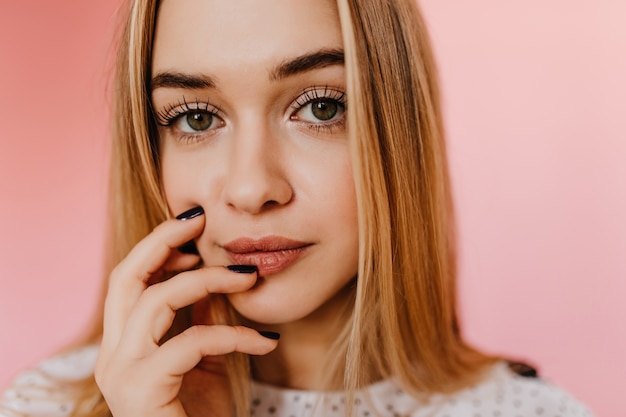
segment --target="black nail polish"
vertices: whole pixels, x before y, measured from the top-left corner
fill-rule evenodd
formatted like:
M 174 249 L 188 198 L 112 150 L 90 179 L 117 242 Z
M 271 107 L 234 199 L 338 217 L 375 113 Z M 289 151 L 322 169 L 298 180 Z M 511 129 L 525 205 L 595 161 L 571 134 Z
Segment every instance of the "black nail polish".
M 259 334 L 269 339 L 275 340 L 279 340 L 280 338 L 280 333 L 269 331 L 263 331 L 257 330 Z
M 178 247 L 178 251 L 184 254 L 199 255 L 199 252 L 195 243 L 193 240 L 190 241 Z
M 176 215 L 176 219 L 181 220 L 188 220 L 199 216 L 205 213 L 201 206 L 197 206 L 182 213 L 177 216 Z
M 254 265 L 228 265 L 227 268 L 231 271 L 238 273 L 251 274 L 257 271 L 257 267 Z

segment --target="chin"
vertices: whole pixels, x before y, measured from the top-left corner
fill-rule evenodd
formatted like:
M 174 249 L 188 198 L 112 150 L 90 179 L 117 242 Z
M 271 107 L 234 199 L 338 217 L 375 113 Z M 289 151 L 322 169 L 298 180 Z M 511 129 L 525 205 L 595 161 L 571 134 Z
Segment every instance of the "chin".
M 276 294 L 264 294 L 264 292 L 256 289 L 242 293 L 228 295 L 228 300 L 237 313 L 247 320 L 257 323 L 270 325 L 282 324 L 297 321 L 309 315 L 315 310 L 315 306 L 309 307 L 310 299 L 303 302 L 296 297 L 284 296 L 276 296 Z
M 338 280 L 333 283 L 316 283 L 322 285 L 306 285 L 307 280 L 301 281 L 271 279 L 261 281 L 250 290 L 239 293 L 227 295 L 228 300 L 237 313 L 247 320 L 258 324 L 277 325 L 294 323 L 313 316 L 318 320 L 334 320 L 344 309 L 345 305 L 353 302 L 355 278 L 343 280 Z

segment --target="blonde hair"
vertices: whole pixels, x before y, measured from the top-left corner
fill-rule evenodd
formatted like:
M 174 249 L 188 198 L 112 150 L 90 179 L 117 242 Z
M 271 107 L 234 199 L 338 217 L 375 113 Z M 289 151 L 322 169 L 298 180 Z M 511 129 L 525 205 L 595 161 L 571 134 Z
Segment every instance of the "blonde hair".
M 346 56 L 349 132 L 354 145 L 353 164 L 359 207 L 359 281 L 346 370 L 347 386 L 356 387 L 368 379 L 358 371 L 360 364 L 373 362 L 375 369 L 385 377 L 394 377 L 411 393 L 449 392 L 471 384 L 481 375 L 479 371 L 495 360 L 467 346 L 461 336 L 456 310 L 456 260 L 453 212 L 436 69 L 425 24 L 414 0 L 390 0 L 386 1 L 338 0 Z
M 378 378 L 394 378 L 407 390 L 417 396 L 425 393 L 454 391 L 477 381 L 484 367 L 496 360 L 469 347 L 461 336 L 456 310 L 456 271 L 454 225 L 436 70 L 425 25 L 413 0 L 337 0 L 344 43 L 347 76 L 348 120 L 358 204 L 359 232 L 359 266 L 353 306 L 345 314 L 346 322 L 334 352 L 341 352 L 328 359 L 333 381 L 343 378 L 343 386 L 350 395 L 359 387 Z M 160 187 L 156 135 L 150 107 L 151 50 L 158 5 L 158 0 L 137 0 L 131 5 L 119 48 L 114 101 L 110 199 L 111 205 L 108 272 L 123 259 L 133 246 L 170 215 Z M 249 363 L 244 355 L 230 355 L 228 363 L 237 416 L 249 415 L 247 386 L 250 376 Z M 109 415 L 93 381 L 84 383 L 85 401 L 79 403 L 74 415 L 89 416 Z M 216 320 L 232 322 L 235 316 L 226 305 L 216 313 Z M 102 330 L 99 322 L 90 340 L 98 340 Z

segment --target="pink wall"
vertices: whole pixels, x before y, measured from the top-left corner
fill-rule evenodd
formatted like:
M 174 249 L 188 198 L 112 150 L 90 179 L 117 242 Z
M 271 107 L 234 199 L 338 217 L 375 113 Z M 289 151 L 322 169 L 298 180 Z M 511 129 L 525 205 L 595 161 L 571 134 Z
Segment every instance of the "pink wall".
M 620 395 L 626 368 L 626 308 L 621 300 L 626 292 L 626 46 L 626 3 L 620 0 L 503 2 L 495 0 L 422 0 L 440 63 L 461 237 L 462 310 L 467 334 L 476 344 L 494 352 L 525 358 L 539 365 L 545 376 L 568 389 L 602 416 L 623 416 L 626 410 Z M 0 386 L 6 385 L 13 374 L 71 340 L 88 319 L 98 288 L 103 233 L 106 138 L 107 43 L 113 30 L 115 1 L 65 0 L 61 3 L 42 0 L 0 1 L 0 263 L 4 266 L 0 278 Z
M 462 304 L 469 337 L 479 345 L 495 351 L 526 358 L 538 364 L 546 377 L 553 379 L 590 405 L 599 416 L 626 416 L 626 407 L 620 399 L 626 370 L 626 311 L 623 300 L 626 289 L 626 24 L 626 3 L 620 0 L 586 1 L 528 0 L 524 2 L 429 0 L 423 1 L 439 60 L 445 95 L 448 132 L 461 235 Z
M 0 386 L 5 386 L 15 372 L 67 343 L 88 320 L 97 293 L 101 260 L 106 181 L 105 147 L 107 118 L 104 96 L 108 87 L 106 74 L 112 63 L 106 57 L 114 26 L 114 1 L 64 0 L 60 3 L 43 0 L 0 0 L 0 262 L 2 267 L 0 282 Z

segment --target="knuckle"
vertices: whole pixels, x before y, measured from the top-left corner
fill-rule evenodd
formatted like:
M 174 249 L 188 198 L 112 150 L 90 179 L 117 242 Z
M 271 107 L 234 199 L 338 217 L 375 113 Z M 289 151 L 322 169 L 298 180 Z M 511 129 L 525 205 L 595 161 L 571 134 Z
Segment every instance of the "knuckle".
M 160 289 L 162 285 L 162 283 L 156 283 L 154 284 L 149 286 L 143 291 L 142 296 L 142 300 L 150 300 L 158 297 L 160 292 L 161 292 Z
M 229 328 L 232 334 L 232 351 L 240 351 L 246 344 L 248 329 L 242 326 L 234 326 Z
M 204 334 L 204 333 L 199 326 L 192 326 L 188 328 L 181 334 L 186 338 L 188 338 L 194 340 L 200 339 Z
M 154 289 L 152 285 L 143 291 L 143 293 L 139 297 L 136 303 L 134 311 L 141 311 L 146 312 L 153 311 L 158 308 L 159 304 L 158 289 Z
M 231 328 L 234 333 L 234 336 L 238 338 L 241 338 L 246 336 L 248 332 L 248 329 L 242 326 L 233 326 Z
M 139 308 L 147 308 L 152 310 L 160 308 L 161 306 L 168 305 L 168 292 L 166 289 L 165 282 L 158 282 L 151 285 L 144 289 L 139 298 L 138 301 Z
M 94 377 L 96 384 L 101 391 L 105 394 L 109 391 L 110 384 L 108 382 L 110 378 L 109 376 L 108 367 L 104 364 L 99 361 L 97 362 L 94 372 Z
M 102 388 L 102 384 L 104 377 L 103 378 L 104 373 L 102 368 L 103 367 L 97 364 L 94 370 L 94 377 L 95 381 L 98 386 L 98 387 Z
M 122 274 L 122 268 L 121 264 L 119 264 L 114 267 L 109 276 L 109 285 L 116 284 L 121 280 Z
M 167 220 L 163 222 L 162 222 L 155 226 L 152 230 L 151 235 L 158 235 L 162 233 L 167 229 L 172 222 L 171 220 Z

